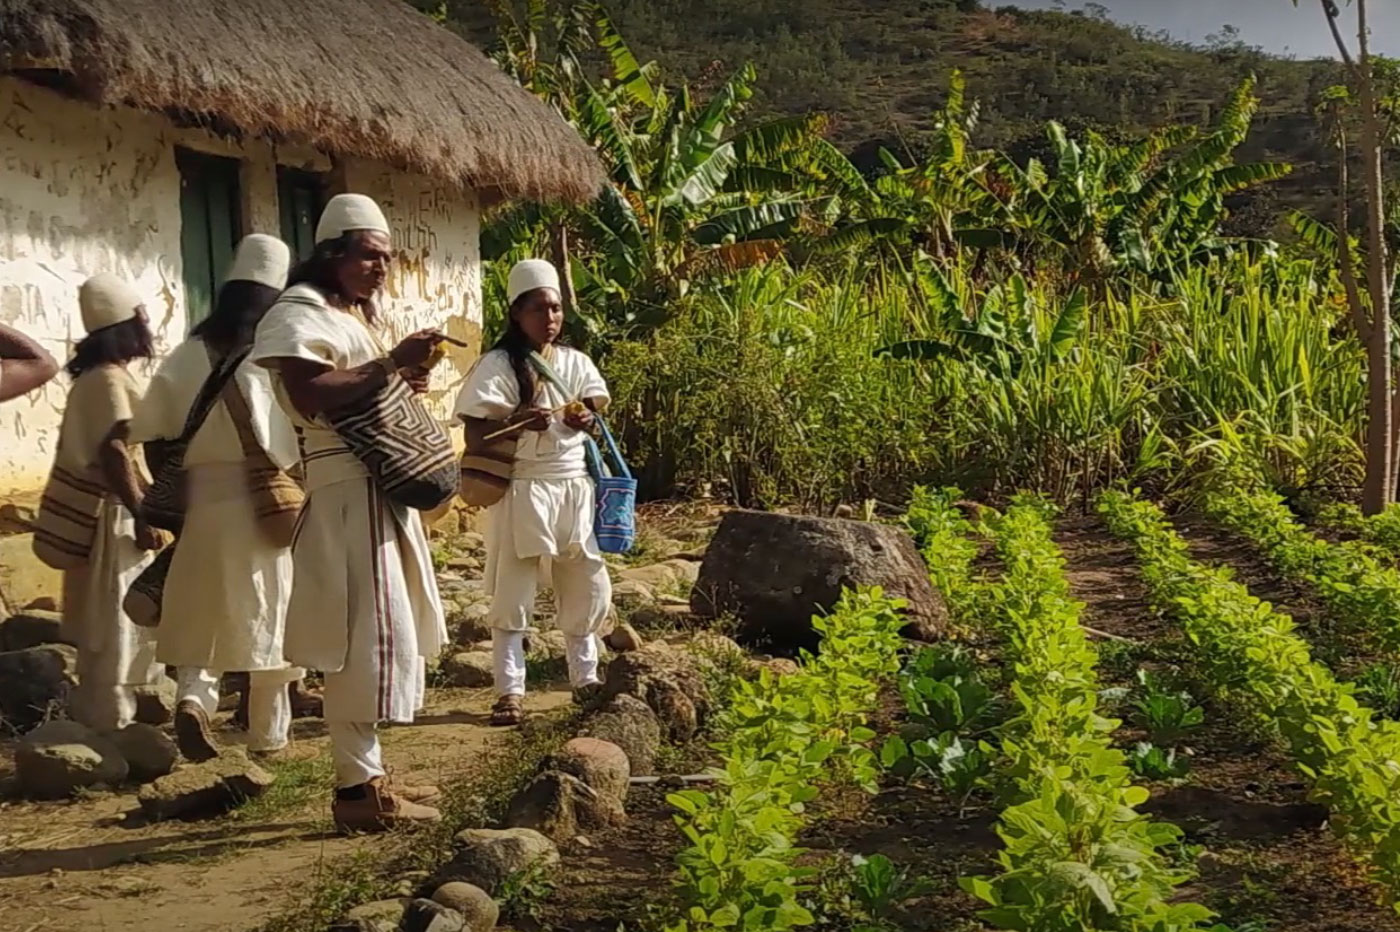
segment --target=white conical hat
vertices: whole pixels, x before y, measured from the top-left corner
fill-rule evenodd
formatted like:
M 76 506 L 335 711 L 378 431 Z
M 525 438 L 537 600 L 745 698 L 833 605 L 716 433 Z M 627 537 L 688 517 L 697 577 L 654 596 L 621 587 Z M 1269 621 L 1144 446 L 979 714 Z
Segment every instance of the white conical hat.
M 520 262 L 513 267 L 508 277 L 508 304 L 513 304 L 523 294 L 541 288 L 550 288 L 560 291 L 560 278 L 557 269 L 548 261 L 537 259 L 528 259 Z
M 135 318 L 144 302 L 137 291 L 123 279 L 110 273 L 101 273 L 90 278 L 79 288 L 79 300 L 81 319 L 87 334 Z
M 262 284 L 280 291 L 285 288 L 291 261 L 290 250 L 286 244 L 275 237 L 263 234 L 250 234 L 239 243 L 231 266 L 224 281 L 244 281 Z
M 364 230 L 390 234 L 390 229 L 386 218 L 378 204 L 367 196 L 356 194 L 338 194 L 326 204 L 318 223 L 315 237 L 317 244 L 336 239 L 348 232 Z

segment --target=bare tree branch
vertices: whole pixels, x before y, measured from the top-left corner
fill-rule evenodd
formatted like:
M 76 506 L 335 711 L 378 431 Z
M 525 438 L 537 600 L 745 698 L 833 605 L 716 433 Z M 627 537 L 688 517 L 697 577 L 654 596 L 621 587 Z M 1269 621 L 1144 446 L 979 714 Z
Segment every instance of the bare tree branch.
M 1355 59 L 1345 41 L 1338 21 L 1339 9 L 1335 0 L 1319 0 L 1340 55 L 1343 61 L 1355 79 L 1360 79 L 1360 70 Z

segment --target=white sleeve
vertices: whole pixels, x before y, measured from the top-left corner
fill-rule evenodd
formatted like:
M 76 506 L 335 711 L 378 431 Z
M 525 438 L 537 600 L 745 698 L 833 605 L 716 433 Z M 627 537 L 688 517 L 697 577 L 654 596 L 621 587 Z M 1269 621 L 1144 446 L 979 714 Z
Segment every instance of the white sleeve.
M 129 430 L 129 440 L 134 443 L 177 439 L 183 431 L 192 403 L 208 371 L 201 374 L 193 363 L 192 355 L 205 356 L 204 344 L 196 339 L 184 342 L 166 358 L 150 381 L 144 394 L 134 410 Z
M 346 355 L 340 334 L 327 318 L 328 312 L 297 302 L 279 302 L 269 310 L 257 327 L 254 343 L 249 360 L 265 368 L 276 369 L 279 360 L 293 358 L 319 363 L 332 368 L 343 368 Z
M 579 370 L 580 378 L 580 385 L 577 396 L 580 400 L 593 399 L 600 402 L 600 408 L 605 406 L 611 399 L 606 383 L 596 365 L 588 356 L 582 353 L 577 353 L 580 360 Z
M 475 418 L 493 420 L 501 420 L 515 412 L 519 406 L 519 388 L 507 354 L 497 349 L 483 355 L 470 371 L 458 395 L 454 409 L 454 416 L 458 418 Z

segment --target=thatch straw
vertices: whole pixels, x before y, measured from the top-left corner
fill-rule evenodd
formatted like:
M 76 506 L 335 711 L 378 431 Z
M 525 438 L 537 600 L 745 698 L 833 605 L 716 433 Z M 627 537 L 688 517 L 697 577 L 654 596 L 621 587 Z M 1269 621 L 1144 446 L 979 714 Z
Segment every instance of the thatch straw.
M 307 143 L 325 152 L 379 161 L 496 197 L 581 201 L 594 196 L 603 178 L 596 156 L 560 117 L 513 82 L 472 45 L 396 0 L 0 0 L 0 71 L 38 78 L 88 100 L 177 114 L 186 120 L 251 136 Z

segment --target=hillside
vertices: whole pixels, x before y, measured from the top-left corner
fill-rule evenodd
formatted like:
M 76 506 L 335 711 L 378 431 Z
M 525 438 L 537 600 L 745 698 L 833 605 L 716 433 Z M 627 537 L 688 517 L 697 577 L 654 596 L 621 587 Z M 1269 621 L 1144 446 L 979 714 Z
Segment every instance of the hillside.
M 862 163 L 872 164 L 877 145 L 916 151 L 944 92 L 950 69 L 961 68 L 983 109 L 978 144 L 1004 148 L 1019 156 L 1035 154 L 1043 144 L 1042 124 L 1055 118 L 1073 129 L 1094 128 L 1113 136 L 1171 122 L 1205 122 L 1244 76 L 1256 73 L 1264 106 L 1244 155 L 1249 159 L 1291 161 L 1298 170 L 1257 205 L 1273 216 L 1273 200 L 1317 208 L 1332 183 L 1328 150 L 1311 113 L 1319 91 L 1336 80 L 1331 63 L 1285 60 L 1242 46 L 1201 49 L 1083 15 L 980 7 L 971 0 L 609 0 L 609 10 L 640 59 L 657 59 L 666 70 L 702 84 L 748 60 L 758 65 L 762 89 L 754 102 L 756 114 L 823 111 L 831 115 L 833 137 Z M 448 5 L 450 20 L 488 48 L 494 42 L 491 16 L 478 0 L 456 0 Z

